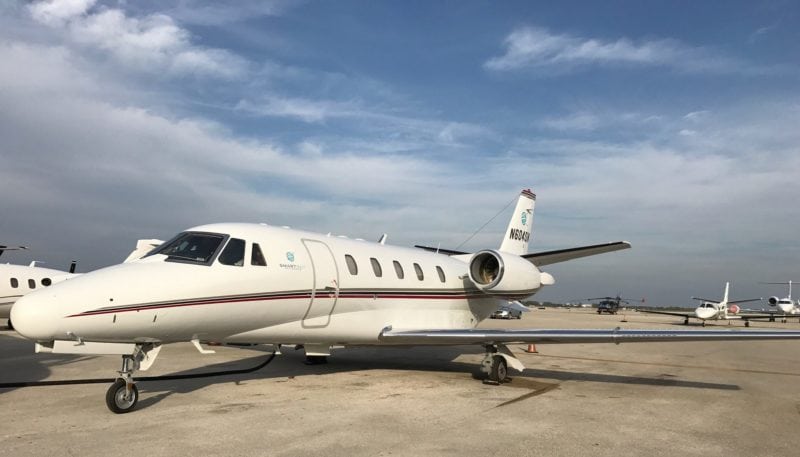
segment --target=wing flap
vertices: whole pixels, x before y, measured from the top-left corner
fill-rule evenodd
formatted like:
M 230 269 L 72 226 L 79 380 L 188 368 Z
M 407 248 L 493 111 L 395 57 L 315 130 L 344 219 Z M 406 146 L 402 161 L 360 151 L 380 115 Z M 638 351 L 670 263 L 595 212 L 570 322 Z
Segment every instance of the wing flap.
M 557 250 L 522 255 L 523 257 L 537 266 L 542 266 L 566 261 L 578 258 L 631 248 L 631 244 L 625 240 L 615 242 Z
M 517 330 L 495 329 L 466 329 L 394 330 L 386 327 L 379 336 L 379 340 L 384 343 L 410 345 L 453 345 L 486 344 L 537 343 L 598 343 L 651 342 L 705 341 L 800 339 L 800 331 L 688 330 L 671 330 L 613 329 L 547 329 L 543 330 L 533 329 Z

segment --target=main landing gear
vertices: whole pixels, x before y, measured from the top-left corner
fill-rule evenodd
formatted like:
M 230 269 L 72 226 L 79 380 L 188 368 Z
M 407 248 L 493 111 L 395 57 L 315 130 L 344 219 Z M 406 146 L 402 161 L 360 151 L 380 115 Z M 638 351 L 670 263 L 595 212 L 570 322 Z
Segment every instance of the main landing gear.
M 481 371 L 487 375 L 486 383 L 498 385 L 505 382 L 510 382 L 511 378 L 508 375 L 508 370 L 509 364 L 519 371 L 525 370 L 522 364 L 505 345 L 485 345 L 486 352 L 481 364 Z
M 134 409 L 138 401 L 139 394 L 133 375 L 136 370 L 146 371 L 152 365 L 161 348 L 160 344 L 137 344 L 132 354 L 126 354 L 122 355 L 122 369 L 118 372 L 119 376 L 106 392 L 106 403 L 109 410 L 117 414 L 128 413 Z

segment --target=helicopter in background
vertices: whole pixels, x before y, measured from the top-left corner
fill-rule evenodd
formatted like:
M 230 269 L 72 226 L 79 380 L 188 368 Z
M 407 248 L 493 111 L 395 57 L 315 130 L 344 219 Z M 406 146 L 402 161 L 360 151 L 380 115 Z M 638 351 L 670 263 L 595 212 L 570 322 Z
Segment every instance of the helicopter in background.
M 619 294 L 615 297 L 609 297 L 611 296 L 603 297 L 589 298 L 588 301 L 600 300 L 597 304 L 597 313 L 600 314 L 606 313 L 616 315 L 619 311 L 622 305 L 622 303 L 626 304 L 630 304 L 629 299 L 622 299 Z

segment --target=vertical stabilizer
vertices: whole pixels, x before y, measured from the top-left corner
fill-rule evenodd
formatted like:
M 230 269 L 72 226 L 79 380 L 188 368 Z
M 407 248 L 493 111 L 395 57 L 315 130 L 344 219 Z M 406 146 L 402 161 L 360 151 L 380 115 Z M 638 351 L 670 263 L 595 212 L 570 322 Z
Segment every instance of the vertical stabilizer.
M 528 253 L 528 246 L 532 233 L 534 210 L 536 195 L 528 189 L 522 191 L 510 221 L 502 243 L 499 249 L 500 251 L 518 255 L 522 255 Z
M 729 282 L 726 282 L 722 303 L 726 308 L 729 298 Z

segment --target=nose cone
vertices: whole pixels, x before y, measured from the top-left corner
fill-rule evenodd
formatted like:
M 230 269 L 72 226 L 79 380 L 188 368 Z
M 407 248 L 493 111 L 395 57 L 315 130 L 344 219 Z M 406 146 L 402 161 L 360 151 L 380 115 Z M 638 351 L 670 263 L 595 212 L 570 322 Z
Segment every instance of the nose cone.
M 17 300 L 12 307 L 10 317 L 16 331 L 26 338 L 37 341 L 49 341 L 54 339 L 58 326 L 58 322 L 61 316 L 55 314 L 52 306 L 50 306 L 50 297 L 47 290 L 40 290 L 26 295 Z
M 717 310 L 716 310 L 712 308 L 697 308 L 695 311 L 696 316 L 701 319 L 711 319 L 717 316 Z

